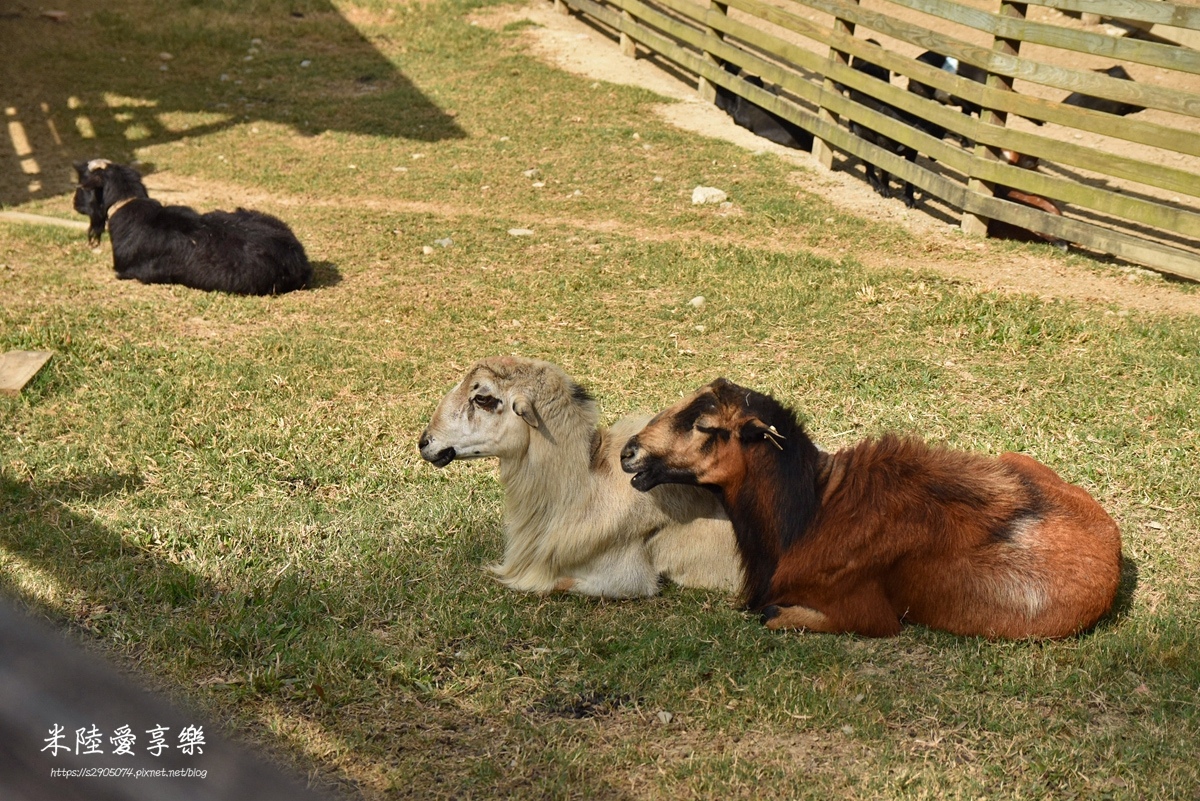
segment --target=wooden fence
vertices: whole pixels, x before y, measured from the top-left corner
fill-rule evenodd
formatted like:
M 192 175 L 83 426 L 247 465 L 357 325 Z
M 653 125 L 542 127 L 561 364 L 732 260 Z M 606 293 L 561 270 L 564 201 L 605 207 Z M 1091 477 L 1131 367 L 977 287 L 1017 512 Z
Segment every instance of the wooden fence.
M 1172 274 L 1200 279 L 1200 7 L 1150 0 L 1035 0 L 1026 4 L 992 0 L 555 0 L 561 9 L 584 14 L 615 32 L 630 56 L 641 47 L 697 76 L 699 91 L 711 99 L 717 87 L 735 93 L 815 134 L 814 155 L 828 167 L 838 153 L 872 163 L 921 189 L 924 204 L 934 199 L 960 215 L 964 231 L 984 234 L 991 219 Z M 852 101 L 844 92 L 849 87 L 948 130 L 941 140 L 889 115 Z M 1131 104 L 1144 109 L 1125 117 L 1061 103 L 1072 91 Z M 912 162 L 852 134 L 846 126 L 850 120 L 914 149 L 926 157 Z M 986 82 L 976 82 L 916 60 L 922 51 L 931 51 L 983 69 Z M 910 79 L 982 108 L 976 117 L 906 90 Z M 1054 200 L 1064 213 L 1058 216 L 997 197 L 999 186 Z M 900 84 L 885 83 L 849 66 L 854 56 L 887 68 Z M 1009 164 L 1005 150 L 1038 159 L 1036 170 Z M 1134 80 L 1121 80 L 1097 71 L 1117 63 L 1127 68 Z M 746 74 L 762 77 L 766 89 L 744 79 Z

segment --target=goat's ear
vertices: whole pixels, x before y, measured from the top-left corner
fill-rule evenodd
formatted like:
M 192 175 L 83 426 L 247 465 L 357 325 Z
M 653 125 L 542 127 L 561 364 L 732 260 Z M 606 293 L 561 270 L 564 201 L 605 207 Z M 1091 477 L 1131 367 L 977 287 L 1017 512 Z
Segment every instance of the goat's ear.
M 88 163 L 83 161 L 79 161 L 72 164 L 77 174 L 79 182 L 81 181 L 88 172 Z
M 105 230 L 107 218 L 102 210 L 97 210 L 92 213 L 87 235 L 90 247 L 99 247 L 102 235 Z
M 767 425 L 757 418 L 751 418 L 743 423 L 739 431 L 739 439 L 744 443 L 763 441 L 768 441 L 779 450 L 783 450 L 783 443 L 786 438 L 772 425 Z
M 535 408 L 533 404 L 527 397 L 522 394 L 518 394 L 513 397 L 511 403 L 512 410 L 533 428 L 539 428 L 539 419 Z

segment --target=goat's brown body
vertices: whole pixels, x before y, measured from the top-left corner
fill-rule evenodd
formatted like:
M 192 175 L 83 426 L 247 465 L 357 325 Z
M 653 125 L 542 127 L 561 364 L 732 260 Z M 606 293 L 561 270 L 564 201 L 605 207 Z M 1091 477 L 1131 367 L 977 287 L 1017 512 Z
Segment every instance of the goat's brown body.
M 965 635 L 1013 638 L 1066 636 L 1092 626 L 1110 607 L 1120 579 L 1120 539 L 1116 524 L 1086 492 L 1061 480 L 1052 470 L 1025 456 L 1008 452 L 998 459 L 933 448 L 919 441 L 884 437 L 823 457 L 816 489 L 820 502 L 813 524 L 780 559 L 771 581 L 768 605 L 819 610 L 828 622 L 820 629 L 883 636 L 898 633 L 904 620 Z M 742 485 L 750 493 L 761 475 Z
M 1068 636 L 1092 627 L 1111 607 L 1120 581 L 1121 549 L 1118 526 L 1092 497 L 1031 458 L 1010 452 L 995 458 L 931 446 L 917 439 L 889 435 L 831 454 L 818 451 L 790 412 L 768 397 L 719 380 L 654 418 L 624 449 L 621 464 L 643 491 L 661 483 L 695 483 L 716 489 L 733 525 L 745 570 L 744 600 L 749 608 L 763 611 L 768 627 L 890 636 L 908 621 L 960 634 L 1002 638 L 1048 638 Z

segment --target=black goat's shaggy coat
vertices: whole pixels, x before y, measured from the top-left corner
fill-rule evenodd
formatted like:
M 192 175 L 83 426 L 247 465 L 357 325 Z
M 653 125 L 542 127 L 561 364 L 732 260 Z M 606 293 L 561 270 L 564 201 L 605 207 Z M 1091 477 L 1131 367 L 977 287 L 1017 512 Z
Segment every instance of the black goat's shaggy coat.
M 1145 107 L 1122 101 L 1103 98 L 1090 95 L 1080 92 L 1073 92 L 1063 100 L 1063 104 L 1102 112 L 1119 116 L 1124 116 L 1144 110 Z M 1115 65 L 1105 69 L 1099 69 L 1095 71 L 1120 80 L 1133 81 L 1132 77 L 1121 65 Z
M 754 134 L 786 147 L 811 151 L 813 144 L 813 135 L 790 121 L 719 85 L 715 85 L 715 105 L 728 114 L 738 126 L 748 129 Z M 747 74 L 731 63 L 727 63 L 724 68 L 727 72 L 737 75 L 750 84 L 764 89 L 763 80 L 759 76 Z
M 847 87 L 851 100 L 878 113 L 921 131 L 939 140 L 945 136 L 945 129 L 920 117 L 876 98 L 870 93 Z M 868 142 L 893 153 L 910 162 L 915 162 L 918 153 L 914 148 L 894 140 L 852 119 L 849 126 L 852 133 Z M 886 198 L 891 197 L 890 173 L 864 160 L 864 167 L 868 181 L 876 193 Z M 888 69 L 855 55 L 851 62 L 852 68 L 885 83 L 890 83 L 891 74 Z M 902 202 L 911 209 L 916 203 L 913 185 L 902 180 Z M 913 91 L 922 96 L 932 98 L 932 94 L 928 95 Z M 869 39 L 870 43 L 878 45 L 875 40 Z
M 107 224 L 112 244 L 114 268 L 119 279 L 136 279 L 144 283 L 174 283 L 198 289 L 249 295 L 267 295 L 287 292 L 307 286 L 313 273 L 303 247 L 286 224 L 269 215 L 240 208 L 233 212 L 216 211 L 201 214 L 186 206 L 165 206 L 149 197 L 137 170 L 100 159 L 75 164 L 79 181 L 74 200 L 75 210 L 90 217 L 89 242 L 96 246 Z

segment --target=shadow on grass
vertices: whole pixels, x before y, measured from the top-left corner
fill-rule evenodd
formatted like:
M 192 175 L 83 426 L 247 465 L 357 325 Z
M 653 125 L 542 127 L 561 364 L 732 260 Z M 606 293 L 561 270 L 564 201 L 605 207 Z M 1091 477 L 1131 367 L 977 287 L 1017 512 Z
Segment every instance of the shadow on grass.
M 68 599 L 81 589 L 88 595 L 111 595 L 118 588 L 122 604 L 168 604 L 176 606 L 214 592 L 208 581 L 181 565 L 148 556 L 143 550 L 125 544 L 121 537 L 101 525 L 69 510 L 71 503 L 97 500 L 115 494 L 136 492 L 143 484 L 139 477 L 116 473 L 37 485 L 0 475 L 0 545 L 29 568 L 35 581 L 43 580 L 56 585 Z M 54 611 L 84 626 L 94 610 L 83 604 L 73 608 L 61 608 Z M 17 584 L 9 584 L 9 589 L 35 608 L 46 604 Z M 80 588 L 81 579 L 94 587 Z
M 183 783 L 189 798 L 206 801 L 233 796 L 284 801 L 321 798 L 239 745 L 223 740 L 201 715 L 149 693 L 131 677 L 116 670 L 104 660 L 16 610 L 0 594 L 0 651 L 7 656 L 0 664 L 0 729 L 6 747 L 0 750 L 0 798 L 53 798 L 62 801 L 127 801 L 149 797 L 178 797 Z M 123 770 L 144 774 L 133 788 L 98 773 L 111 767 L 115 757 Z M 200 770 L 213 778 L 199 785 L 169 776 L 148 778 L 170 770 L 194 779 Z M 55 769 L 78 770 L 77 781 L 64 782 L 54 774 Z M 146 735 L 156 730 L 161 734 L 161 746 L 146 747 Z M 119 754 L 112 745 L 122 730 L 127 741 Z M 79 748 L 80 731 L 87 744 Z
M 1139 569 L 1137 561 L 1133 559 L 1126 554 L 1122 554 L 1122 558 L 1120 580 L 1113 605 L 1110 611 L 1101 621 L 1102 626 L 1114 626 L 1129 615 L 1131 611 L 1139 577 Z
M 265 0 L 250 5 L 227 0 L 122 0 L 98 5 L 90 0 L 64 0 L 54 6 L 67 15 L 58 22 L 25 3 L 0 16 L 0 41 L 5 42 L 5 56 L 0 61 L 0 86 L 4 86 L 4 124 L 0 126 L 0 206 L 71 192 L 73 161 L 101 157 L 122 163 L 135 161 L 137 149 L 216 133 L 250 120 L 282 123 L 307 136 L 333 130 L 434 142 L 465 135 L 451 116 L 431 101 L 328 0 Z
M 308 289 L 323 288 L 335 286 L 341 282 L 342 278 L 340 272 L 333 263 L 326 261 L 310 262 L 313 270 L 313 276 L 308 285 Z
M 288 574 L 271 585 L 243 591 L 217 585 L 168 556 L 125 541 L 122 535 L 71 507 L 126 495 L 134 502 L 145 488 L 141 477 L 122 473 L 100 474 L 60 481 L 25 480 L 0 473 L 0 553 L 16 564 L 14 570 L 0 575 L 0 592 L 106 643 L 134 640 L 144 652 L 189 674 L 192 683 L 208 678 L 215 664 L 232 677 L 225 702 L 252 716 L 259 702 L 339 743 L 370 743 L 354 746 L 354 762 L 392 770 L 399 797 L 543 797 L 567 785 L 589 798 L 623 801 L 630 797 L 609 777 L 581 768 L 558 748 L 553 719 L 593 717 L 618 706 L 622 699 L 585 695 L 551 708 L 549 721 L 482 716 L 450 704 L 424 701 L 401 689 L 387 694 L 386 714 L 363 713 L 378 702 L 363 703 L 364 694 L 373 697 L 392 680 L 376 673 L 381 662 L 403 658 L 400 654 L 357 655 L 352 641 L 362 632 L 332 633 L 325 627 L 333 599 L 301 577 Z M 90 709 L 106 735 L 118 726 L 142 721 L 140 710 L 128 707 L 125 721 L 118 719 L 125 705 L 90 697 L 89 677 L 80 676 L 81 693 L 72 694 L 70 709 L 77 717 Z M 317 765 L 325 783 L 356 784 L 355 770 L 344 773 L 336 758 L 300 754 L 302 747 L 280 741 L 309 772 Z M 46 767 L 39 750 L 45 731 L 34 732 L 38 741 L 21 752 L 37 770 Z M 286 683 L 270 672 L 285 652 L 284 669 L 294 656 L 298 673 Z M 46 702 L 61 710 L 68 708 L 56 682 L 42 689 Z M 330 688 L 308 692 L 309 670 Z M 46 720 L 67 725 L 72 744 L 76 727 L 94 722 Z M 164 510 L 163 528 L 171 527 L 170 510 Z M 187 722 L 172 718 L 173 734 Z M 310 642 L 313 635 L 323 638 L 319 650 Z M 279 736 L 255 729 L 267 741 Z M 338 673 L 355 672 L 359 676 L 338 678 Z

